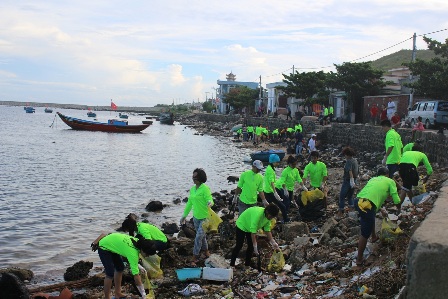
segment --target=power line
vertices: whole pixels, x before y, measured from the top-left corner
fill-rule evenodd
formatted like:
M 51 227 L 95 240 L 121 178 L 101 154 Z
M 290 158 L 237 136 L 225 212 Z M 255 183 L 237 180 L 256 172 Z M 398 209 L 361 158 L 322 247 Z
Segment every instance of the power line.
M 349 61 L 350 62 L 352 62 L 360 60 L 377 54 L 385 51 L 389 49 L 413 39 L 412 35 L 411 37 L 404 40 L 393 45 L 365 56 Z M 308 67 L 301 68 L 303 67 L 298 67 L 295 69 L 309 70 L 313 70 L 329 68 L 335 66 L 333 65 L 328 65 L 330 66 L 314 67 Z M 448 30 L 448 28 L 444 29 L 443 29 L 423 34 L 417 35 L 418 36 L 423 36 L 441 32 L 446 31 Z M 265 76 L 263 77 L 268 78 L 274 76 L 276 76 L 284 73 L 292 69 L 293 68 L 290 68 L 282 72 L 276 74 Z M 258 79 L 258 77 L 257 80 L 253 80 L 255 81 L 259 80 Z

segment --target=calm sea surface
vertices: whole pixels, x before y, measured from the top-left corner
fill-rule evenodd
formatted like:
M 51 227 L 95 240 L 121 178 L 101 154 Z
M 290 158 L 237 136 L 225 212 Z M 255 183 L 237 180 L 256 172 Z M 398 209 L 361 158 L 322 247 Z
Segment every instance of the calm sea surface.
M 227 175 L 238 175 L 251 166 L 242 162 L 248 151 L 236 148 L 229 138 L 214 137 L 194 135 L 195 131 L 178 124 L 173 126 L 161 125 L 156 121 L 140 134 L 122 134 L 76 131 L 69 128 L 54 114 L 44 113 L 44 108 L 36 108 L 36 114 L 26 114 L 23 107 L 0 106 L 0 267 L 16 266 L 30 269 L 38 276 L 60 280 L 65 269 L 80 260 L 93 261 L 95 266 L 101 266 L 97 254 L 90 251 L 90 243 L 102 232 L 110 232 L 117 228 L 128 213 L 142 214 L 147 203 L 151 200 L 159 200 L 169 205 L 160 213 L 152 213 L 149 220 L 159 226 L 165 222 L 178 222 L 185 204 L 172 204 L 173 199 L 187 197 L 189 188 L 194 184 L 191 179 L 193 168 L 200 167 L 205 169 L 212 192 L 231 189 L 236 186 L 227 182 Z M 87 119 L 86 111 L 58 109 L 62 114 Z M 96 113 L 99 121 L 111 118 L 111 112 L 100 112 Z M 140 124 L 144 117 L 130 115 L 129 124 Z

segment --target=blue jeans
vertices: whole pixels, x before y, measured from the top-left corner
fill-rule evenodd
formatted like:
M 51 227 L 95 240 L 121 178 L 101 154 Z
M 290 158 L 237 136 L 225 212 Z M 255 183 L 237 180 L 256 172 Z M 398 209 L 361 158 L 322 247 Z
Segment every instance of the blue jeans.
M 303 143 L 300 141 L 296 146 L 296 155 L 298 155 L 302 156 Z
M 201 249 L 205 251 L 208 250 L 208 246 L 205 231 L 203 230 L 202 223 L 206 220 L 204 219 L 197 219 L 193 217 L 194 226 L 196 231 L 196 236 L 194 242 L 193 255 L 198 256 L 201 250 Z
M 354 188 L 351 188 L 349 179 L 348 181 L 346 181 L 344 180 L 341 187 L 339 198 L 339 211 L 343 211 L 345 207 L 345 200 L 347 197 L 348 201 L 348 206 L 352 208 L 354 207 L 353 196 L 354 192 Z

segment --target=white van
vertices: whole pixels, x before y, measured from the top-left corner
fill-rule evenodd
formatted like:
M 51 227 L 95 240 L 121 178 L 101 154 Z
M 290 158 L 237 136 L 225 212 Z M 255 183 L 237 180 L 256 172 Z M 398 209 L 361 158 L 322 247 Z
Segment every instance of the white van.
M 417 122 L 417 117 L 421 116 L 426 129 L 434 127 L 448 127 L 448 101 L 429 100 L 425 100 L 414 104 L 412 108 L 411 107 L 405 121 L 413 127 Z

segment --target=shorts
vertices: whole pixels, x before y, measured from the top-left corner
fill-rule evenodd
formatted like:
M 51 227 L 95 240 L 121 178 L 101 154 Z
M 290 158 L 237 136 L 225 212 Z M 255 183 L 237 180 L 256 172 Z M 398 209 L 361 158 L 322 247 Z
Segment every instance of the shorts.
M 98 251 L 99 256 L 102 263 L 103 264 L 105 273 L 107 278 L 113 278 L 114 276 L 114 272 L 123 272 L 124 268 L 124 264 L 121 256 L 115 253 L 99 248 Z
M 355 208 L 358 212 L 360 217 L 361 229 L 361 234 L 364 238 L 368 239 L 371 235 L 373 231 L 375 228 L 375 219 L 376 209 L 375 205 L 371 202 L 371 208 L 364 211 L 361 210 L 358 205 L 360 199 L 355 199 L 354 203 L 355 207 Z
M 403 185 L 402 189 L 406 191 L 408 191 L 412 190 L 412 186 L 417 186 L 419 181 L 419 176 L 416 168 L 414 164 L 408 163 L 403 163 L 399 164 L 399 173 L 403 183 Z

